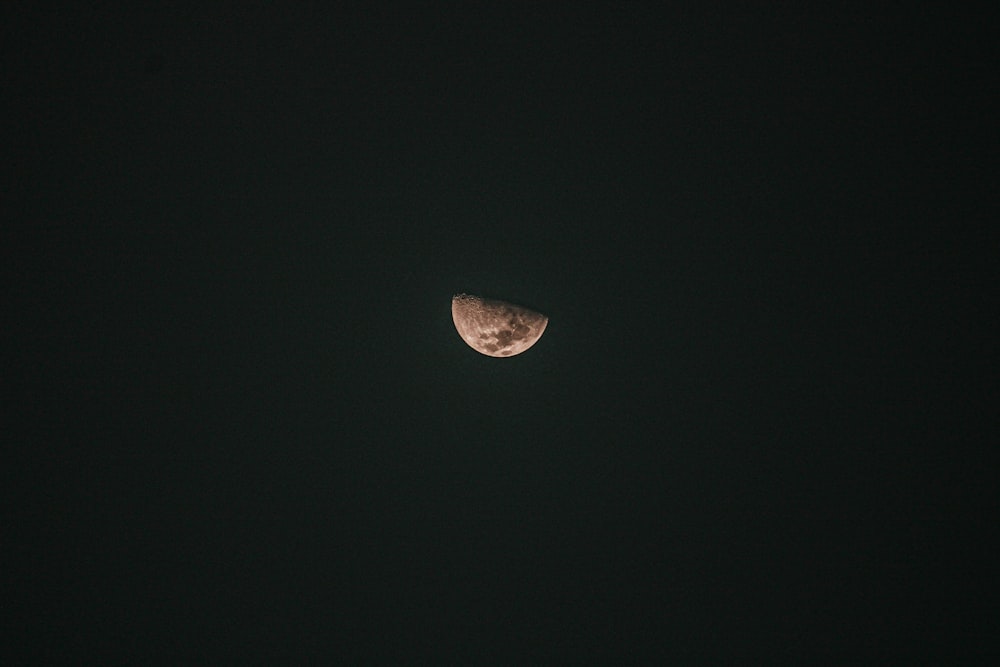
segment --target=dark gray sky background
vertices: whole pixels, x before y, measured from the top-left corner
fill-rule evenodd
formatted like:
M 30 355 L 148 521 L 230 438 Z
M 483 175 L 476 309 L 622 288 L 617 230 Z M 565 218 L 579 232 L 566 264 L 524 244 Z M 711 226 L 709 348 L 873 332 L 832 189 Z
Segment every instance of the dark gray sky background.
M 3 9 L 3 130 L 4 376 L 12 391 L 5 431 L 13 461 L 2 466 L 6 649 L 36 663 L 627 664 L 994 662 L 999 628 L 992 543 L 997 538 L 996 343 L 986 324 L 995 310 L 997 238 L 986 177 L 996 150 L 996 86 L 982 21 L 920 6 L 893 14 L 784 5 L 573 7 L 328 8 L 322 4 L 240 3 L 188 9 Z M 465 346 L 451 324 L 450 297 L 459 291 L 501 298 L 544 312 L 551 320 L 541 342 L 515 359 L 488 359 Z

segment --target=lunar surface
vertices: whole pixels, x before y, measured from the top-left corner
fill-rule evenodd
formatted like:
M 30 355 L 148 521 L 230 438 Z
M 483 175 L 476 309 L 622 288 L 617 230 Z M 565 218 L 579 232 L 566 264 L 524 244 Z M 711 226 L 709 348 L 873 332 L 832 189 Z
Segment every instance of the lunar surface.
M 502 301 L 483 298 L 466 294 L 459 294 L 453 297 L 452 314 L 457 331 L 469 346 L 481 353 L 493 357 L 507 357 L 519 354 L 533 346 L 541 336 L 547 325 L 549 318 L 532 310 Z

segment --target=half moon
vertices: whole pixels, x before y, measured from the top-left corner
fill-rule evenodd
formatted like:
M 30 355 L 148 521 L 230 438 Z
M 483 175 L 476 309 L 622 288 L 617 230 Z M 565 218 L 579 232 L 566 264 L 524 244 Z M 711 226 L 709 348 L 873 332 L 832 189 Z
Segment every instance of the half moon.
M 507 357 L 519 354 L 533 346 L 543 334 L 548 322 L 548 317 L 529 309 L 502 301 L 483 298 L 466 294 L 459 294 L 453 297 L 452 312 L 454 323 L 459 334 L 468 345 L 482 354 L 493 357 Z

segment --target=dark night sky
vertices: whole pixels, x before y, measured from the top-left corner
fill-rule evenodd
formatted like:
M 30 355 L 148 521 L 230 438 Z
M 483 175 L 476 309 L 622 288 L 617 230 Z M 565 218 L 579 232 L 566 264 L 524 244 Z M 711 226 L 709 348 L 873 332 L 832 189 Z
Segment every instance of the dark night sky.
M 915 5 L 896 15 L 789 5 L 719 5 L 538 8 L 328 9 L 325 3 L 238 3 L 222 8 L 46 11 L 3 9 L 3 134 L 4 364 L 8 461 L 2 466 L 5 650 L 43 664 L 555 663 L 852 664 L 894 660 L 992 664 L 1000 651 L 993 542 L 997 537 L 996 344 L 986 324 L 995 307 L 997 239 L 987 180 L 997 146 L 995 84 L 983 21 Z M 449 298 L 462 291 L 507 299 L 547 313 L 551 324 L 536 347 L 510 360 L 479 356 L 456 336 Z

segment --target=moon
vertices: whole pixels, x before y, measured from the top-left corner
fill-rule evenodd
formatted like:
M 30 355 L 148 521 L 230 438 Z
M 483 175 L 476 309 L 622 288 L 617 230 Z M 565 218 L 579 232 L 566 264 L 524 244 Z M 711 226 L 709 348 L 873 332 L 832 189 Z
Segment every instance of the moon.
M 453 321 L 459 334 L 470 347 L 487 356 L 504 358 L 520 354 L 534 345 L 542 335 L 548 323 L 547 317 L 532 310 L 502 301 L 484 298 L 463 293 L 454 296 L 452 302 Z

